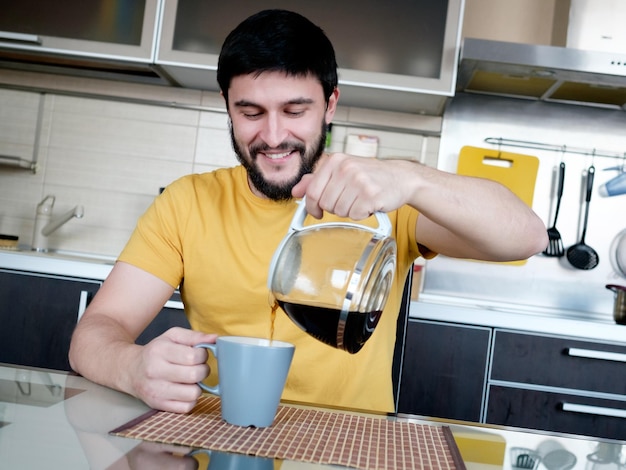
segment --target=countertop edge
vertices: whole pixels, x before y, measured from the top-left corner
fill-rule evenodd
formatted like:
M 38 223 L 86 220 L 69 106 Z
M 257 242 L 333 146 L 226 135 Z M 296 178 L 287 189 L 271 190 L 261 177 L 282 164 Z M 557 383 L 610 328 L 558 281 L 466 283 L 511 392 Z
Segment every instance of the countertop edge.
M 86 256 L 84 260 L 77 257 L 49 254 L 44 254 L 33 252 L 8 251 L 0 251 L 0 268 L 16 270 L 37 273 L 104 281 L 113 267 L 113 261 L 106 261 L 91 259 Z
M 583 340 L 599 341 L 605 343 L 610 342 L 621 345 L 626 345 L 626 326 L 614 323 L 608 315 L 606 320 L 593 317 L 587 320 L 582 317 L 573 317 L 566 312 L 547 313 L 530 307 L 526 310 L 505 305 L 481 305 L 481 301 L 471 300 L 460 301 L 454 300 L 449 302 L 439 296 L 432 297 L 420 295 L 420 299 L 411 302 L 409 317 L 413 319 L 420 319 L 454 323 L 471 326 L 507 329 L 523 332 L 573 337 Z

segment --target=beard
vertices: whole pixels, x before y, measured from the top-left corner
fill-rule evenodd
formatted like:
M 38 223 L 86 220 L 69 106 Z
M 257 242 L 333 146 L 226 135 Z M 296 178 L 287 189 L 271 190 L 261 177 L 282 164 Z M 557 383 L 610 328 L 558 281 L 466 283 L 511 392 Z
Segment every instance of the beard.
M 231 122 L 229 125 L 232 147 L 240 164 L 246 169 L 249 178 L 253 186 L 266 197 L 275 201 L 288 201 L 292 199 L 291 190 L 301 179 L 305 174 L 312 173 L 324 150 L 326 141 L 327 124 L 323 121 L 321 127 L 319 138 L 314 143 L 313 147 L 307 148 L 302 142 L 284 142 L 276 148 L 271 148 L 265 144 L 252 145 L 248 150 L 248 158 L 246 158 L 246 153 L 244 147 L 236 140 Z M 272 182 L 267 180 L 259 169 L 256 161 L 258 153 L 269 150 L 293 150 L 299 152 L 301 158 L 300 167 L 297 175 L 289 180 L 282 182 Z

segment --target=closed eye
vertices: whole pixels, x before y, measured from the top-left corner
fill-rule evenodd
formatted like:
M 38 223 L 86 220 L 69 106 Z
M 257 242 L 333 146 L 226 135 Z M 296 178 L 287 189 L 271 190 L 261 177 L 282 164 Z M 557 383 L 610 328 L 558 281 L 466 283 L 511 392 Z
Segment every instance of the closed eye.
M 288 110 L 284 112 L 289 116 L 293 117 L 297 117 L 303 115 L 305 111 L 303 110 L 294 110 L 290 111 Z
M 257 118 L 263 115 L 263 113 L 261 112 L 244 112 L 242 113 L 246 118 L 253 119 Z

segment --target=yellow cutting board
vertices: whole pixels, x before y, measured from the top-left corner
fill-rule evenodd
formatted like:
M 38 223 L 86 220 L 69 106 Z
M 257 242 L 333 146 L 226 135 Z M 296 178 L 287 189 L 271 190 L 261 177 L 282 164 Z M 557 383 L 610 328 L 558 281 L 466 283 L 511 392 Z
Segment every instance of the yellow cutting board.
M 530 207 L 532 207 L 535 187 L 539 164 L 539 159 L 534 156 L 513 153 L 490 149 L 468 146 L 463 146 L 460 151 L 457 166 L 457 174 L 485 178 L 499 182 L 508 188 Z M 501 264 L 523 265 L 527 261 L 521 260 Z
M 490 149 L 469 146 L 465 146 L 460 150 L 457 167 L 457 174 L 486 178 L 499 182 L 507 187 L 528 205 L 532 207 L 535 185 L 540 160 L 534 156 L 513 153 Z

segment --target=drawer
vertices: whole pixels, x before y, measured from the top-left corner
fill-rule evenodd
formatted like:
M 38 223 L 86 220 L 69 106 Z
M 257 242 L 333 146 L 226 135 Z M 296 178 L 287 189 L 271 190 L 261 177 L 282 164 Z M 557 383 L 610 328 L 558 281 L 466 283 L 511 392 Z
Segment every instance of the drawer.
M 571 339 L 564 337 L 553 337 L 496 330 L 493 351 L 493 359 L 490 380 L 504 381 L 601 392 L 622 395 L 626 395 L 626 347 Z
M 609 400 L 518 388 L 490 385 L 489 392 L 486 419 L 486 423 L 501 425 L 614 439 L 626 440 L 626 402 L 614 400 Z

